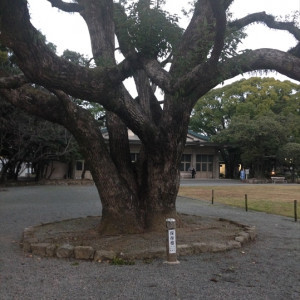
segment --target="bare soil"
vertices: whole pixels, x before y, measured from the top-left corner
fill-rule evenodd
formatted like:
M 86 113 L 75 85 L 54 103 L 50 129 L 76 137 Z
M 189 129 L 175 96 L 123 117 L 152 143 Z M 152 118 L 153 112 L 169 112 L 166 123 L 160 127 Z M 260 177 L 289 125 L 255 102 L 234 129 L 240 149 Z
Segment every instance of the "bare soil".
M 75 246 L 90 246 L 98 250 L 114 251 L 116 253 L 124 252 L 129 253 L 133 251 L 142 251 L 153 248 L 165 247 L 166 243 L 166 230 L 163 229 L 161 232 L 148 232 L 141 234 L 120 235 L 108 236 L 100 235 L 97 230 L 100 221 L 100 217 L 88 217 L 66 220 L 59 222 L 45 224 L 35 227 L 35 237 L 42 243 L 50 243 L 58 245 L 67 244 Z M 187 215 L 181 215 L 183 227 L 176 229 L 177 240 L 177 244 L 204 243 L 216 242 L 217 243 L 225 243 L 234 239 L 244 226 L 233 222 L 221 219 L 205 218 L 197 216 Z

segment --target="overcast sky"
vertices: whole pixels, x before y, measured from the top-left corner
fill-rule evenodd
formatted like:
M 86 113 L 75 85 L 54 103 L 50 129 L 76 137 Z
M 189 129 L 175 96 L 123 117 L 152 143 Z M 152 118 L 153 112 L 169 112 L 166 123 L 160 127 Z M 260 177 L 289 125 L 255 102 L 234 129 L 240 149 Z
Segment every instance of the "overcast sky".
M 90 43 L 87 27 L 79 14 L 70 14 L 62 12 L 55 8 L 52 8 L 47 0 L 28 0 L 30 7 L 30 12 L 33 25 L 45 35 L 48 41 L 56 45 L 59 56 L 66 49 L 72 50 L 86 55 L 91 56 Z M 254 49 L 259 48 L 274 48 L 285 51 L 296 45 L 296 41 L 289 33 L 272 30 L 263 25 L 250 25 L 247 30 L 248 36 L 244 41 L 242 47 Z M 277 16 L 286 16 L 296 11 L 300 11 L 300 0 L 235 0 L 231 8 L 234 17 L 239 18 L 251 13 L 264 11 Z M 167 0 L 167 5 L 166 9 L 172 13 L 176 13 L 180 15 L 182 6 L 189 2 L 189 0 Z M 183 17 L 181 23 L 183 25 L 187 24 L 187 20 Z M 279 76 L 280 79 L 284 78 Z

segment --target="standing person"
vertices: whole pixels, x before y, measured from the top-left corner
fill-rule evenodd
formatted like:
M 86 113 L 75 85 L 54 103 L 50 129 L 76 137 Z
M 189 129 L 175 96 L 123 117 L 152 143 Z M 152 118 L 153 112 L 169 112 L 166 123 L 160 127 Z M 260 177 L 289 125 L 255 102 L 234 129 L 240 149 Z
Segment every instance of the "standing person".
M 240 172 L 240 178 L 242 181 L 245 180 L 245 171 L 243 168 Z
M 195 178 L 196 171 L 194 167 L 192 170 L 192 178 Z

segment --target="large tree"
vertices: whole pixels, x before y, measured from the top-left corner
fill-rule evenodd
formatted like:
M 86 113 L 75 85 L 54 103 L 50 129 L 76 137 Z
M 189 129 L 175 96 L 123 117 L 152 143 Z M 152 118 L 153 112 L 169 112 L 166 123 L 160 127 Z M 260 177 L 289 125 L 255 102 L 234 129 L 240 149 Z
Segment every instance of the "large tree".
M 263 12 L 252 14 L 237 20 L 229 20 L 229 8 L 233 0 L 196 0 L 189 26 L 182 32 L 176 25 L 176 19 L 161 10 L 161 1 L 142 0 L 138 1 L 120 1 L 116 3 L 112 0 L 80 0 L 69 2 L 58 0 L 48 0 L 52 5 L 64 11 L 79 13 L 86 23 L 90 34 L 93 57 L 97 67 L 91 68 L 76 65 L 55 55 L 44 43 L 31 23 L 26 0 L 0 0 L 0 42 L 12 50 L 23 75 L 0 79 L 1 94 L 16 106 L 66 127 L 75 137 L 90 168 L 101 199 L 103 209 L 100 230 L 104 232 L 139 232 L 161 228 L 166 216 L 177 217 L 175 203 L 179 185 L 179 166 L 185 142 L 191 111 L 197 100 L 221 82 L 244 72 L 265 69 L 272 69 L 300 81 L 300 44 L 287 52 L 271 49 L 250 50 L 237 54 L 235 50 L 243 28 L 252 23 L 259 22 L 275 29 L 289 31 L 299 42 L 300 30 L 293 22 L 281 22 Z M 109 133 L 109 150 L 103 139 L 97 123 L 89 112 L 71 101 L 72 97 L 101 104 L 106 109 L 106 120 Z M 142 144 L 138 162 L 133 165 L 130 160 L 127 127 L 139 136 Z M 137 98 L 132 98 L 122 82 L 131 75 L 134 79 L 138 94 Z M 118 48 L 126 58 L 118 64 L 115 58 L 115 36 L 118 40 Z M 163 105 L 156 97 L 154 92 L 157 85 L 164 93 Z M 34 90 L 32 83 L 46 87 L 51 93 Z
M 238 164 L 242 163 L 246 167 L 252 167 L 252 175 L 261 176 L 270 171 L 266 158 L 271 156 L 275 157 L 277 148 L 288 140 L 295 142 L 299 141 L 300 137 L 300 85 L 287 80 L 281 81 L 270 78 L 253 77 L 249 79 L 243 79 L 223 87 L 214 89 L 209 92 L 198 100 L 193 110 L 190 123 L 191 128 L 197 132 L 208 135 L 215 141 L 221 142 L 225 147 L 220 147 L 222 156 L 226 166 L 226 177 L 233 178 L 238 176 Z M 281 129 L 284 125 L 284 136 Z M 267 121 L 271 118 L 274 123 Z M 276 128 L 275 132 L 271 127 Z M 262 136 L 267 137 L 262 140 Z
M 227 85 L 212 90 L 198 100 L 192 112 L 190 127 L 197 132 L 210 136 L 212 136 L 227 128 L 234 116 L 248 115 L 251 119 L 260 115 L 264 115 L 270 112 L 288 119 L 284 121 L 285 125 L 287 121 L 299 120 L 300 112 L 298 108 L 300 107 L 300 85 L 287 80 L 282 81 L 267 77 L 266 78 L 254 77 L 247 79 L 243 79 Z M 290 129 L 293 131 L 300 130 L 296 124 L 291 124 Z M 298 134 L 290 132 L 293 135 Z
M 252 176 L 260 178 L 271 172 L 278 148 L 285 144 L 288 139 L 288 132 L 284 125 L 278 121 L 276 115 L 272 113 L 261 116 L 259 115 L 252 119 L 246 115 L 237 116 L 233 118 L 229 127 L 215 136 L 214 140 L 222 144 L 230 144 L 232 148 L 237 150 L 237 153 L 240 153 L 240 162 L 244 168 L 250 168 L 250 176 Z M 270 165 L 270 159 L 273 160 L 273 165 Z

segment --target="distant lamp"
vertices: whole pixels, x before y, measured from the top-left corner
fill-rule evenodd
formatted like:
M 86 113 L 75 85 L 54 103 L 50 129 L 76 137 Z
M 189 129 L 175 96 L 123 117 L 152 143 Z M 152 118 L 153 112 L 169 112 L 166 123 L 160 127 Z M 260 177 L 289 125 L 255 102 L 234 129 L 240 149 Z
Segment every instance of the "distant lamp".
M 271 175 L 275 175 L 275 172 L 274 167 L 271 172 Z

